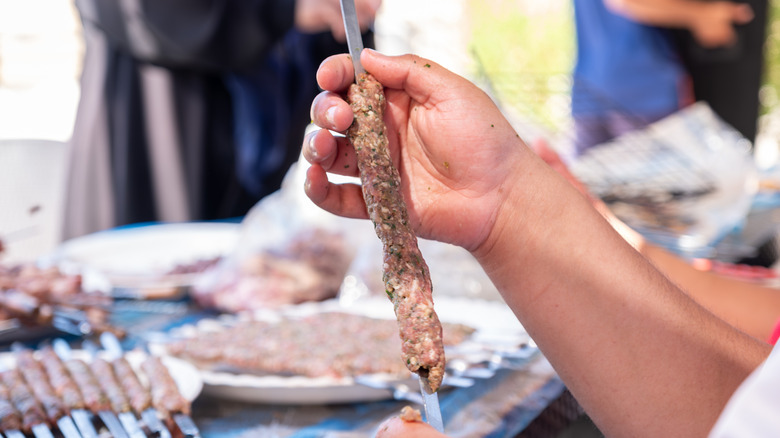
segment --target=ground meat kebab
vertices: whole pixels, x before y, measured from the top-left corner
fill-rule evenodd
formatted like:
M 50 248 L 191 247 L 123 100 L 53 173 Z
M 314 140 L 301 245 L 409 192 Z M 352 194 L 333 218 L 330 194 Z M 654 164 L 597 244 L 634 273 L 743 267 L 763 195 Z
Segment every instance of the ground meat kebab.
M 400 190 L 400 175 L 391 160 L 383 117 L 385 106 L 383 86 L 369 74 L 361 74 L 349 89 L 348 99 L 354 114 L 354 121 L 346 134 L 355 149 L 365 203 L 377 235 L 382 242 L 384 255 L 383 276 L 386 292 L 393 303 L 402 339 L 402 355 L 408 369 L 428 378 L 432 390 L 437 391 L 443 377 L 445 361 L 441 325 L 433 308 L 432 285 L 428 268 L 417 245 L 417 239 L 409 223 L 407 209 Z

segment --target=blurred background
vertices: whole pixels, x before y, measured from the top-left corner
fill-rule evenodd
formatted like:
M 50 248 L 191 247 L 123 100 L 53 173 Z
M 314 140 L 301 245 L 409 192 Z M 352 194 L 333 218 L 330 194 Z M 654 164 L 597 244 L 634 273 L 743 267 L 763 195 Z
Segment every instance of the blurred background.
M 81 38 L 81 24 L 72 2 L 60 0 L 34 0 L 26 1 L 0 0 L 0 121 L 0 139 L 17 139 L 22 138 L 67 141 L 71 136 L 79 94 L 79 81 L 83 51 L 83 42 Z
M 528 139 L 543 136 L 558 145 L 564 145 L 572 137 L 571 102 L 571 74 L 576 54 L 573 2 L 569 0 L 551 0 L 544 2 L 529 0 L 468 0 L 448 2 L 426 2 L 424 6 L 415 5 L 416 14 L 407 14 L 411 3 L 406 0 L 386 0 L 376 18 L 375 35 L 376 47 L 388 53 L 412 51 L 431 58 L 473 80 L 492 93 L 512 119 L 521 135 Z M 34 248 L 26 257 L 52 248 L 60 239 L 61 197 L 49 188 L 62 182 L 65 153 L 56 151 L 65 147 L 72 134 L 80 92 L 80 79 L 85 48 L 79 15 L 72 0 L 0 0 L 0 141 L 25 142 L 53 152 L 31 159 L 49 166 L 39 170 L 51 183 L 36 190 L 46 191 L 45 199 L 23 207 L 24 213 L 0 212 L 0 225 L 4 234 L 34 232 L 38 243 L 29 241 Z M 759 130 L 754 149 L 757 156 L 766 156 L 770 163 L 777 159 L 780 134 L 780 0 L 770 0 L 763 80 L 761 89 Z M 4 196 L 8 200 L 16 189 L 6 186 Z M 35 171 L 16 169 L 30 179 Z M 38 223 L 32 231 L 29 223 L 33 217 Z M 52 205 L 41 209 L 41 203 Z
M 205 310 L 232 313 L 337 296 L 345 306 L 366 298 L 366 309 L 385 302 L 379 250 L 369 223 L 331 222 L 301 191 L 305 167 L 294 165 L 316 87 L 310 83 L 321 56 L 301 60 L 300 49 L 318 46 L 310 40 L 282 40 L 270 62 L 263 56 L 257 76 L 206 68 L 179 69 L 176 49 L 170 68 L 107 50 L 114 48 L 87 18 L 86 31 L 79 12 L 89 0 L 0 0 L 0 275 L 5 264 L 47 261 L 66 269 L 72 261 L 85 283 L 77 285 L 88 291 L 107 291 L 125 306 L 110 307 L 120 326 L 139 332 L 172 326 L 185 312 Z M 386 54 L 414 53 L 433 60 L 473 81 L 491 95 L 527 143 L 543 137 L 591 192 L 607 203 L 612 212 L 651 242 L 684 256 L 696 268 L 780 288 L 777 236 L 780 236 L 780 0 L 768 0 L 757 134 L 751 142 L 713 116 L 712 110 L 695 103 L 632 135 L 620 136 L 577 158 L 572 151 L 576 131 L 572 115 L 573 71 L 578 59 L 574 4 L 596 7 L 598 0 L 384 0 L 364 41 Z M 470 300 L 500 300 L 498 293 L 471 255 L 459 248 L 422 242 L 438 292 L 437 311 L 486 321 L 503 335 L 515 320 L 502 318 L 492 305 L 476 308 Z M 274 159 L 274 188 L 293 180 L 271 195 L 267 191 L 232 197 L 243 210 L 221 208 L 241 170 L 241 137 L 270 126 L 277 149 L 249 155 L 261 167 Z M 151 8 L 169 9 L 167 18 L 176 25 L 187 22 L 171 6 L 187 0 L 145 2 Z M 282 110 L 302 115 L 301 127 L 275 117 L 281 105 L 262 107 L 266 96 L 274 104 L 282 103 Z M 206 423 L 225 412 L 205 403 L 195 416 Z M 274 61 L 303 61 L 305 69 L 268 71 Z M 101 2 L 109 7 L 124 7 L 128 30 L 139 15 L 126 11 L 133 1 Z M 244 110 L 255 118 L 237 129 L 227 120 Z M 82 228 L 65 231 L 66 218 L 80 216 Z M 74 150 L 80 150 L 80 171 L 69 172 Z M 228 172 L 203 171 L 210 163 L 228 164 Z M 247 418 L 276 425 L 280 420 L 251 413 Z M 194 18 L 179 36 L 203 28 Z M 548 380 L 554 374 L 551 368 L 529 374 Z M 78 189 L 68 188 L 69 177 L 82 177 Z M 447 296 L 470 307 L 446 307 Z M 97 332 L 107 315 L 90 322 Z M 155 163 L 154 151 L 172 153 Z M 217 60 L 233 43 L 214 50 Z M 468 416 L 452 430 L 470 427 Z M 519 351 L 536 350 L 511 340 Z M 70 202 L 65 195 L 80 194 L 79 202 Z M 169 193 L 149 189 L 158 182 Z M 347 404 L 343 418 L 355 417 Z M 298 92 L 308 77 L 310 89 Z M 480 409 L 475 426 L 486 417 Z

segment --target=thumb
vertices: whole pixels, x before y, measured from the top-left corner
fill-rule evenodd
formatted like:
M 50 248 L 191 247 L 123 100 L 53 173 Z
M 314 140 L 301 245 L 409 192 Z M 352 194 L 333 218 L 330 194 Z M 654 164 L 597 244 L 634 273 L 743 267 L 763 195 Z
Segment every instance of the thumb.
M 369 72 L 381 83 L 388 88 L 402 90 L 409 94 L 411 98 L 422 104 L 436 104 L 437 100 L 436 95 L 443 91 L 450 90 L 462 82 L 468 81 L 434 62 L 416 55 L 409 54 L 396 56 L 388 56 L 371 49 L 365 49 L 361 54 L 361 62 L 364 68 Z

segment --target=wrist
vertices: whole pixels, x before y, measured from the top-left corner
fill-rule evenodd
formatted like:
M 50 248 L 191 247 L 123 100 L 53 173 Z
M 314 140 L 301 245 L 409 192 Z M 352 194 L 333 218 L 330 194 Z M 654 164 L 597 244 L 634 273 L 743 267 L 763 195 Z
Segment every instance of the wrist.
M 516 310 L 531 311 L 528 298 L 552 290 L 570 290 L 587 288 L 589 283 L 600 282 L 598 272 L 609 278 L 615 275 L 614 266 L 631 258 L 637 260 L 642 259 L 612 227 L 580 192 L 532 153 L 521 160 L 522 166 L 516 169 L 515 175 L 504 189 L 507 195 L 496 216 L 495 223 L 485 241 L 472 253 L 511 307 Z
M 532 272 L 542 278 L 546 269 L 557 269 L 571 257 L 559 248 L 577 237 L 571 235 L 579 232 L 576 217 L 582 214 L 590 214 L 600 219 L 584 197 L 528 149 L 523 148 L 523 154 L 513 170 L 512 176 L 501 189 L 505 194 L 496 214 L 494 225 L 482 245 L 472 252 L 499 289 L 516 281 L 517 270 Z M 523 281 L 530 280 L 530 276 L 524 276 Z
M 483 240 L 477 244 L 476 248 L 467 248 L 481 264 L 492 264 L 492 260 L 502 258 L 506 246 L 511 246 L 510 240 L 514 240 L 519 234 L 518 223 L 522 218 L 522 206 L 527 195 L 523 191 L 523 181 L 529 178 L 519 177 L 531 171 L 528 165 L 529 159 L 533 155 L 520 140 L 519 145 L 520 154 L 515 154 L 518 158 L 508 166 L 507 175 L 502 184 L 495 190 L 495 194 L 499 195 L 491 204 L 495 205 L 495 213 L 492 218 L 490 229 L 486 232 Z

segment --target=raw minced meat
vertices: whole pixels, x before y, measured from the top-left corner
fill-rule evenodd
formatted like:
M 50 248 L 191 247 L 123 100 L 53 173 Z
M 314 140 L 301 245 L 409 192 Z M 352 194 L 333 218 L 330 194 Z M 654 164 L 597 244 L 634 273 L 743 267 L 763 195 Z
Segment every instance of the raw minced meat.
M 383 244 L 384 259 L 383 272 L 386 293 L 393 303 L 402 341 L 402 353 L 408 369 L 428 378 L 432 390 L 437 391 L 443 377 L 445 362 L 441 325 L 433 307 L 432 286 L 429 270 L 418 247 L 417 239 L 409 223 L 408 212 L 400 188 L 400 176 L 391 159 L 383 116 L 386 103 L 382 85 L 369 74 L 361 74 L 349 89 L 348 99 L 354 114 L 354 121 L 347 133 L 356 153 L 364 198 L 370 218 L 373 222 L 376 234 Z

